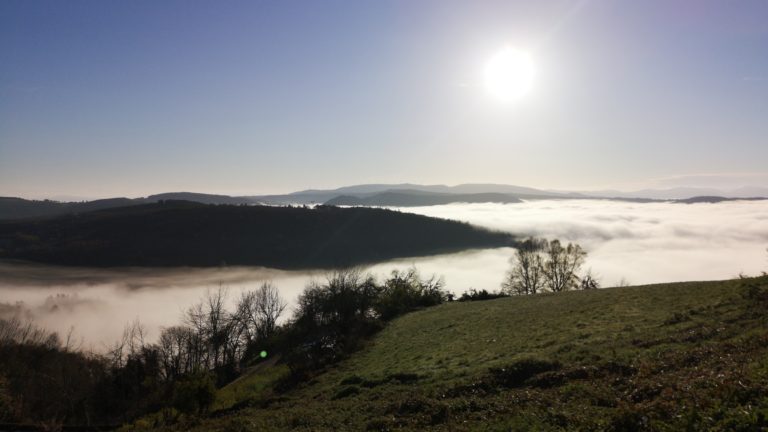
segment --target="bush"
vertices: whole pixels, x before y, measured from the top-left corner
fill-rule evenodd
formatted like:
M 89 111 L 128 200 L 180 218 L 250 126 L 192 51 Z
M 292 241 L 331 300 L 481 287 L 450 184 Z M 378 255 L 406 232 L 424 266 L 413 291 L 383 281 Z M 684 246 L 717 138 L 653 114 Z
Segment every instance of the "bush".
M 381 288 L 378 300 L 375 305 L 375 310 L 382 320 L 390 320 L 400 315 L 416 309 L 441 304 L 447 299 L 448 295 L 443 289 L 443 280 L 433 278 L 421 280 L 416 269 L 412 268 L 406 271 L 393 271 L 390 278 L 386 280 Z
M 285 326 L 285 334 L 282 338 L 284 359 L 294 376 L 310 375 L 312 371 L 337 361 L 361 347 L 367 338 L 382 329 L 386 321 L 413 310 L 443 303 L 447 297 L 442 280 L 433 278 L 425 280 L 420 279 L 416 268 L 405 271 L 393 271 L 390 277 L 380 286 L 371 275 L 364 275 L 356 270 L 338 271 L 329 275 L 325 283 L 311 283 L 299 297 L 295 318 Z M 296 379 L 284 382 L 289 385 Z
M 182 412 L 191 414 L 206 413 L 215 400 L 216 388 L 214 382 L 214 376 L 206 372 L 196 372 L 175 383 L 173 391 L 173 407 Z
M 495 299 L 504 297 L 508 297 L 509 295 L 502 292 L 490 292 L 485 289 L 478 291 L 474 289 L 470 289 L 469 291 L 465 291 L 458 300 L 463 302 L 466 301 L 479 301 Z

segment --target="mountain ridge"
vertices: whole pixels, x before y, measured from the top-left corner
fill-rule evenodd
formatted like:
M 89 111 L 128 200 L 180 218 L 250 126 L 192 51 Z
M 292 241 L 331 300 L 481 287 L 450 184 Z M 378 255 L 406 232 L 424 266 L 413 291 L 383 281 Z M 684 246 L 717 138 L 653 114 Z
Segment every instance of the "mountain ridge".
M 15 197 L 0 197 L 0 220 L 24 219 L 53 217 L 115 207 L 146 204 L 168 200 L 183 200 L 209 204 L 248 205 L 314 205 L 318 204 L 341 205 L 379 205 L 394 206 L 437 205 L 441 199 L 448 202 L 518 202 L 525 199 L 604 199 L 637 202 L 670 201 L 689 203 L 700 202 L 716 202 L 741 199 L 767 199 L 768 188 L 756 187 L 744 187 L 727 190 L 700 188 L 647 189 L 633 192 L 607 190 L 587 192 L 552 191 L 521 186 L 487 183 L 450 185 L 420 185 L 409 183 L 394 184 L 367 184 L 347 186 L 334 189 L 310 189 L 279 195 L 244 195 L 236 196 L 190 192 L 165 192 L 138 198 L 119 197 L 86 201 L 63 202 L 52 200 L 31 200 Z M 417 195 L 422 197 L 422 203 L 413 202 L 402 204 L 388 203 L 380 198 L 372 198 L 385 193 L 408 193 L 410 199 Z M 454 195 L 451 199 L 437 197 Z

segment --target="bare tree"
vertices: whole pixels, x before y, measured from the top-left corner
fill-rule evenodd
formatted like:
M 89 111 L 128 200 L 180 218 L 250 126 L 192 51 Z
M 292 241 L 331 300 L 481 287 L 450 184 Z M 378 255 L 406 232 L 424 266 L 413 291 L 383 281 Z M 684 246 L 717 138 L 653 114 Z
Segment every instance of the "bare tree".
M 271 337 L 277 326 L 277 322 L 286 308 L 286 303 L 279 295 L 277 288 L 267 281 L 256 290 L 243 293 L 237 303 L 235 310 L 231 312 L 226 308 L 227 290 L 222 288 L 208 292 L 201 302 L 190 307 L 185 314 L 185 323 L 189 328 L 191 333 L 187 337 L 189 364 L 212 369 L 223 367 L 236 367 L 251 343 Z M 161 341 L 161 345 L 165 345 L 165 351 L 174 353 L 173 333 L 167 336 L 170 340 Z M 176 367 L 171 361 L 170 366 L 172 370 Z
M 144 348 L 147 334 L 147 329 L 137 318 L 126 326 L 123 333 L 123 338 L 126 342 L 126 347 L 129 355 L 134 355 L 140 353 L 143 348 Z
M 60 347 L 61 343 L 58 334 L 35 326 L 31 321 L 24 322 L 15 316 L 9 319 L 0 319 L 0 346 L 13 344 L 41 346 L 51 349 Z
M 193 305 L 188 308 L 184 315 L 184 322 L 191 330 L 192 337 L 189 341 L 189 354 L 191 363 L 200 367 L 208 367 L 208 352 L 206 340 L 207 328 L 207 324 L 204 303 L 200 302 Z
M 193 350 L 196 364 L 204 365 L 209 368 L 214 368 L 219 366 L 223 363 L 224 351 L 227 341 L 228 333 L 229 315 L 225 308 L 227 289 L 220 287 L 216 291 L 209 290 L 201 302 L 190 307 L 185 314 L 185 323 L 191 327 L 197 336 L 194 341 L 195 346 Z
M 266 339 L 272 336 L 277 326 L 277 322 L 287 306 L 286 302 L 280 297 L 278 290 L 270 281 L 264 283 L 256 290 L 243 293 L 238 304 L 236 315 L 241 322 L 244 329 L 250 342 L 260 339 Z
M 600 284 L 598 278 L 593 274 L 590 268 L 585 275 L 581 278 L 580 285 L 580 289 L 584 290 L 595 289 L 599 288 Z
M 169 381 L 177 379 L 181 375 L 195 371 L 202 366 L 195 361 L 200 357 L 195 355 L 196 337 L 194 332 L 190 327 L 182 326 L 173 326 L 162 330 L 158 343 L 158 348 L 162 364 L 163 378 Z
M 127 360 L 132 356 L 140 354 L 145 346 L 147 328 L 137 319 L 125 325 L 121 338 L 107 349 L 107 354 L 110 364 L 113 369 L 118 369 L 124 366 Z
M 587 253 L 577 244 L 569 243 L 567 246 L 563 247 L 558 239 L 548 242 L 544 251 L 546 258 L 544 264 L 544 274 L 547 289 L 552 292 L 561 292 L 578 287 L 578 278 L 577 273 L 583 264 Z
M 204 301 L 205 336 L 207 340 L 209 348 L 213 367 L 217 367 L 222 363 L 223 351 L 227 341 L 226 327 L 227 321 L 227 313 L 225 309 L 225 302 L 227 295 L 227 290 L 220 287 L 215 291 L 209 292 Z
M 261 332 L 263 337 L 270 337 L 274 332 L 277 326 L 277 322 L 287 307 L 287 303 L 281 298 L 276 287 L 269 283 L 264 283 L 257 292 L 260 299 L 261 308 L 260 312 L 263 319 L 263 323 Z
M 536 238 L 528 238 L 521 243 L 516 250 L 515 254 L 511 259 L 511 267 L 502 283 L 502 290 L 507 293 L 515 295 L 522 295 L 535 294 L 543 287 L 545 278 L 542 253 L 543 245 L 547 244 L 545 240 Z

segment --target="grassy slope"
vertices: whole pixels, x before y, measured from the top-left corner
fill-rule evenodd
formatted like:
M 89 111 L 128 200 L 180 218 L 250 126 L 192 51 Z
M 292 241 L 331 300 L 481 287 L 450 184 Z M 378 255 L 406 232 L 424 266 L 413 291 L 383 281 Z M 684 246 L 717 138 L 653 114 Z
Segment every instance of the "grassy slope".
M 749 281 L 696 282 L 578 292 L 467 303 L 452 303 L 407 315 L 391 323 L 362 351 L 303 386 L 281 395 L 271 394 L 262 383 L 270 378 L 260 372 L 244 378 L 238 385 L 252 381 L 257 391 L 247 396 L 255 401 L 251 406 L 199 423 L 200 430 L 549 430 L 571 429 L 594 430 L 677 430 L 687 427 L 734 430 L 740 422 L 754 422 L 759 410 L 768 415 L 768 334 L 765 305 L 758 308 L 754 299 L 744 298 L 746 282 L 768 287 L 768 278 Z M 509 381 L 491 373 L 488 368 L 509 366 L 530 357 L 560 364 L 551 370 Z

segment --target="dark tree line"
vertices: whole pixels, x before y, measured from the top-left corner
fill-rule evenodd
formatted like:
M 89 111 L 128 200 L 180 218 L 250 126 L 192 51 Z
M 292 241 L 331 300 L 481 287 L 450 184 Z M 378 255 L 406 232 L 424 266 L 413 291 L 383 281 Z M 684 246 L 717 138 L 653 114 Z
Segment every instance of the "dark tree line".
M 148 342 L 146 328 L 137 321 L 129 324 L 120 339 L 104 354 L 87 353 L 71 349 L 61 341 L 58 335 L 17 319 L 0 320 L 0 422 L 52 422 L 75 425 L 112 424 L 125 422 L 140 415 L 167 407 L 186 412 L 203 412 L 210 407 L 216 387 L 236 377 L 241 366 L 252 358 L 255 350 L 272 337 L 286 305 L 272 284 L 266 283 L 256 290 L 242 293 L 233 312 L 226 309 L 227 291 L 222 289 L 209 292 L 204 299 L 186 310 L 182 325 L 164 328 L 155 344 Z
M 97 356 L 70 351 L 61 341 L 58 335 L 39 328 L 30 323 L 13 318 L 0 320 L 0 422 L 33 421 L 62 421 L 68 418 L 75 418 L 77 422 L 87 423 L 89 414 L 94 410 L 100 390 L 99 385 L 106 377 L 105 363 Z
M 179 201 L 166 201 L 160 203 L 114 208 L 42 220 L 0 221 L 0 258 L 83 266 L 190 266 L 255 265 L 286 269 L 338 268 L 410 256 L 417 256 L 476 248 L 510 246 L 514 241 L 510 234 L 485 230 L 465 223 L 382 209 L 320 206 L 314 208 L 258 206 L 211 205 Z

